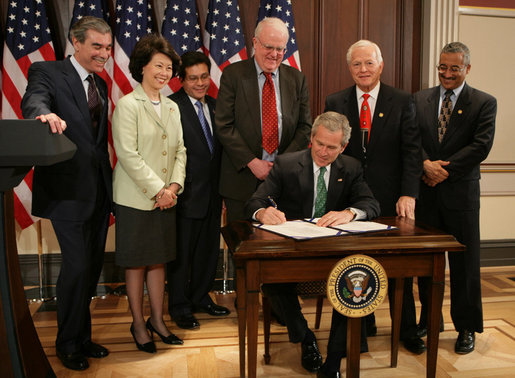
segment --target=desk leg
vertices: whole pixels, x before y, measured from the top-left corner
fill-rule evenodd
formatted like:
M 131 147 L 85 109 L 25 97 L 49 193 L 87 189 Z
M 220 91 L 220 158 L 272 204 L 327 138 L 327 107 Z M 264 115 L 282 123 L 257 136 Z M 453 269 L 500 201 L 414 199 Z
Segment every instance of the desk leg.
M 246 283 L 247 293 L 246 297 L 247 311 L 247 347 L 248 378 L 256 378 L 257 360 L 257 344 L 258 322 L 260 285 L 258 280 L 259 270 L 259 261 L 249 261 L 247 264 L 246 274 L 247 272 Z
M 346 378 L 352 378 L 359 377 L 360 365 L 360 355 L 361 323 L 362 319 L 358 317 L 359 318 L 350 318 L 349 316 L 347 324 L 347 351 L 346 374 Z
M 443 253 L 434 256 L 432 283 L 430 288 L 427 318 L 428 319 L 427 342 L 427 351 L 426 376 L 430 378 L 435 377 L 436 373 L 437 358 L 439 338 L 439 334 L 441 310 L 443 299 L 445 268 L 445 254 Z
M 239 353 L 240 373 L 240 377 L 245 377 L 245 350 L 246 316 L 246 294 L 245 275 L 245 271 L 242 266 L 238 266 L 236 270 L 237 299 L 238 332 L 239 340 Z
M 403 295 L 404 283 L 404 278 L 397 278 L 393 280 L 394 286 L 393 290 L 394 294 L 392 299 L 393 303 L 389 304 L 392 306 L 392 324 L 391 347 L 391 367 L 393 368 L 397 367 L 399 342 L 401 322 L 402 310 Z

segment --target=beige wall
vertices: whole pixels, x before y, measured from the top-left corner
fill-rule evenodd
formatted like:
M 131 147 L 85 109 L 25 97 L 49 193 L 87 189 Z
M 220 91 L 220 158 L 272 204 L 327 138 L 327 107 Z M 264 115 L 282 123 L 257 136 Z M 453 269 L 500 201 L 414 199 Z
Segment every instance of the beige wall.
M 471 69 L 466 81 L 472 86 L 490 93 L 497 98 L 498 106 L 496 125 L 496 133 L 493 147 L 482 169 L 481 228 L 481 240 L 504 239 L 515 239 L 515 227 L 513 223 L 513 215 L 515 211 L 515 149 L 513 145 L 515 141 L 515 103 L 513 99 L 513 89 L 515 85 L 515 71 L 512 66 L 515 59 L 515 11 L 497 11 L 460 9 L 458 33 L 459 39 L 471 49 Z

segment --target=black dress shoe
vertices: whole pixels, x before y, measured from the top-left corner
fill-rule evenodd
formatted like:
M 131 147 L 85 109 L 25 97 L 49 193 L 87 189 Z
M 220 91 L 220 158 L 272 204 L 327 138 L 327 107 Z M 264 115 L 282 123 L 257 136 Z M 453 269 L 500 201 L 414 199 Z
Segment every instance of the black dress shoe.
M 191 314 L 184 314 L 176 316 L 172 316 L 172 318 L 178 327 L 184 329 L 195 329 L 199 328 L 200 325 L 197 319 Z
M 317 378 L 340 378 L 341 376 L 339 371 L 335 372 L 326 372 L 322 370 L 322 367 L 317 373 Z
M 455 346 L 455 352 L 458 354 L 467 354 L 473 351 L 475 347 L 475 333 L 467 330 L 466 330 L 459 332 L 459 333 Z
M 144 344 L 140 344 L 135 337 L 134 328 L 133 324 L 131 324 L 130 331 L 133 337 L 135 343 L 138 349 L 147 353 L 155 353 L 157 352 L 155 344 L 153 341 L 148 342 Z
M 409 351 L 415 354 L 422 354 L 425 350 L 426 352 L 426 347 L 424 342 L 421 338 L 414 336 L 416 337 L 413 337 L 402 340 L 403 343 L 405 348 Z
M 169 336 L 165 336 L 158 332 L 153 326 L 151 322 L 151 318 L 148 318 L 147 322 L 146 323 L 146 327 L 149 331 L 151 334 L 152 339 L 155 332 L 161 339 L 163 343 L 171 345 L 181 345 L 185 342 L 182 340 L 172 333 L 171 332 Z
M 417 329 L 416 333 L 417 337 L 421 338 L 426 336 L 427 334 L 427 323 L 424 321 L 423 323 L 422 321 L 417 325 Z M 441 316 L 440 325 L 440 332 L 444 332 L 444 325 L 443 316 Z
M 108 356 L 109 352 L 106 348 L 101 345 L 98 344 L 91 341 L 87 341 L 89 342 L 84 343 L 82 347 L 82 352 L 86 357 L 97 358 L 103 358 Z
M 301 346 L 302 350 L 301 361 L 302 366 L 309 372 L 317 372 L 320 368 L 322 364 L 322 358 L 316 340 L 308 343 L 303 342 Z
M 225 316 L 230 314 L 230 310 L 228 308 L 212 303 L 211 304 L 205 305 L 201 305 L 196 307 L 197 311 L 203 312 L 207 313 L 212 316 Z
M 62 353 L 56 350 L 56 354 L 66 368 L 73 370 L 77 370 L 79 371 L 87 369 L 89 365 L 88 361 L 84 354 L 79 352 L 68 354 Z

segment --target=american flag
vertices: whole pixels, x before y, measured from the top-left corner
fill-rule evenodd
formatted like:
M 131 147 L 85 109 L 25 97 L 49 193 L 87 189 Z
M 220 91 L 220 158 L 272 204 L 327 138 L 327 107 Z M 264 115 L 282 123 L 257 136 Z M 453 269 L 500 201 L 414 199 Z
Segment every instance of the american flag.
M 211 72 L 211 78 L 212 82 L 208 93 L 213 97 L 217 96 L 221 75 L 224 68 L 230 64 L 247 58 L 245 43 L 239 12 L 239 8 L 237 0 L 210 0 L 203 41 L 204 52 L 210 57 L 212 63 Z
M 70 23 L 70 27 L 83 17 L 86 16 L 92 16 L 102 18 L 109 23 L 109 17 L 107 0 L 75 0 L 73 10 L 73 15 Z M 71 37 L 68 35 L 65 52 L 65 56 L 72 55 L 74 54 L 74 50 L 73 46 L 71 42 Z
M 129 93 L 135 88 L 138 83 L 133 79 L 128 68 L 129 63 L 129 59 L 135 45 L 140 38 L 155 31 L 154 27 L 153 12 L 150 1 L 146 0 L 117 0 L 115 8 L 114 52 L 113 59 L 113 74 L 112 72 L 113 83 L 111 93 L 111 99 L 115 107 L 120 98 Z
M 201 49 L 200 28 L 195 0 L 168 0 L 163 18 L 162 29 L 162 34 L 171 44 L 179 56 L 188 51 L 196 51 Z M 179 79 L 175 76 L 169 83 L 169 87 L 172 92 L 177 92 L 181 86 Z M 163 93 L 168 94 L 164 90 Z
M 293 14 L 291 0 L 261 0 L 258 15 L 258 24 L 264 17 L 276 17 L 282 20 L 288 28 L 289 32 L 289 40 L 287 44 L 287 50 L 284 58 L 284 63 L 296 68 L 301 71 L 300 58 L 296 41 L 296 38 Z
M 3 54 L 2 113 L 2 119 L 19 119 L 23 118 L 21 111 L 21 101 L 27 85 L 27 72 L 33 61 L 55 60 L 55 54 L 43 0 L 11 0 L 8 4 L 5 43 Z M 32 170 L 14 191 L 15 218 L 22 229 L 28 227 L 39 219 L 31 216 L 32 182 Z

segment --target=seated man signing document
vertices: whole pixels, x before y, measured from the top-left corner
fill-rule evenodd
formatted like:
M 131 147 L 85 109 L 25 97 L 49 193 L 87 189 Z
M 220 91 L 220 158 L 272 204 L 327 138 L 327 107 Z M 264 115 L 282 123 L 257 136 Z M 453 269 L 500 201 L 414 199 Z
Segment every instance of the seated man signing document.
M 364 180 L 361 163 L 354 158 L 341 154 L 349 141 L 351 129 L 345 116 L 335 112 L 326 112 L 317 117 L 311 130 L 311 149 L 285 154 L 278 156 L 267 178 L 259 187 L 246 204 L 246 216 L 265 224 L 280 224 L 289 219 L 299 219 L 315 217 L 320 218 L 317 224 L 323 227 L 348 223 L 355 219 L 368 220 L 378 216 L 380 212 L 379 204 L 374 198 L 371 191 Z M 321 357 L 315 337 L 302 314 L 295 290 L 295 284 L 263 284 L 263 291 L 269 299 L 274 311 L 285 323 L 288 328 L 290 343 L 302 342 L 302 366 L 309 371 L 317 371 L 321 365 Z

